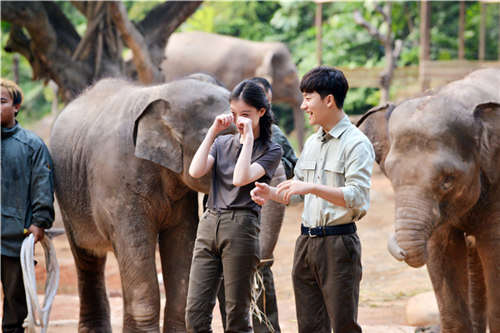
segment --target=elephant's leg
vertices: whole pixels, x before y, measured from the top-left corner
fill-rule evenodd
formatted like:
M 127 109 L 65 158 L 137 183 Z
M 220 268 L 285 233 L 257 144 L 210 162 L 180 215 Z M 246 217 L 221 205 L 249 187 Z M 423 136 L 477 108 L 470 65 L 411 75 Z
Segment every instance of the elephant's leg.
M 263 206 L 261 212 L 261 218 L 259 239 L 260 247 L 261 265 L 258 271 L 262 276 L 265 289 L 262 292 L 257 302 L 260 309 L 266 315 L 276 332 L 281 332 L 279 324 L 277 302 L 273 276 L 271 269 L 273 254 L 280 233 L 285 211 L 286 205 L 269 200 Z M 281 162 L 276 172 L 270 183 L 271 186 L 276 186 L 286 180 L 285 171 Z M 269 331 L 265 324 L 260 322 L 256 316 L 253 316 L 253 326 L 256 333 Z
M 486 311 L 487 306 L 486 297 L 486 290 L 482 264 L 477 251 L 475 238 L 472 236 L 467 236 L 466 243 L 467 243 L 468 259 L 469 283 L 470 305 L 472 324 L 474 329 L 474 333 L 482 333 L 486 332 L 486 322 L 487 324 Z
M 467 251 L 463 232 L 447 225 L 442 225 L 436 228 L 427 244 L 428 254 L 427 268 L 434 288 L 440 313 L 441 325 L 441 331 L 444 333 L 468 333 L 473 332 L 472 328 L 471 317 L 468 305 L 468 284 L 467 261 Z
M 262 260 L 271 259 L 273 258 L 273 252 L 277 242 L 281 228 L 285 210 L 285 205 L 271 200 L 268 200 L 263 206 L 261 212 L 261 218 L 259 239 L 260 247 L 260 256 Z M 286 180 L 285 172 L 282 163 L 280 163 L 270 183 L 271 186 L 276 186 Z
M 487 314 L 490 333 L 500 333 L 500 263 L 500 247 L 499 243 L 500 235 L 500 229 L 497 224 L 495 227 L 485 231 L 484 234 L 476 238 L 476 246 L 483 265 L 483 270 L 486 287 Z
M 159 238 L 159 245 L 162 264 L 162 270 L 166 293 L 166 303 L 164 313 L 163 333 L 182 332 L 186 332 L 185 313 L 189 276 L 198 221 L 197 192 L 189 192 L 185 197 L 174 203 L 175 211 L 172 213 L 168 223 L 174 226 L 161 232 Z
M 151 222 L 136 211 L 126 215 L 136 218 L 123 218 L 113 237 L 113 247 L 119 266 L 124 304 L 123 311 L 123 332 L 159 332 L 159 322 L 160 300 L 158 281 L 155 264 L 155 254 L 157 235 Z
M 98 256 L 76 246 L 71 239 L 71 235 L 69 232 L 69 237 L 77 271 L 80 302 L 79 332 L 86 333 L 111 332 L 110 315 L 110 308 L 106 292 L 104 272 L 106 259 L 106 255 Z

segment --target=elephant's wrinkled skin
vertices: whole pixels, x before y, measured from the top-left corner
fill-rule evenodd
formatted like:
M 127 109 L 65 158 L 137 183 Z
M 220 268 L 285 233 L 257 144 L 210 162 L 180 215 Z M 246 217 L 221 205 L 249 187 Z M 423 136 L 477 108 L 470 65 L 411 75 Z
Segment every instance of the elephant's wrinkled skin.
M 232 37 L 202 32 L 185 32 L 172 34 L 169 39 L 165 53 L 166 60 L 161 65 L 168 81 L 174 80 L 196 72 L 206 72 L 213 75 L 231 90 L 242 80 L 250 77 L 259 76 L 267 78 L 271 82 L 273 89 L 273 103 L 287 103 L 294 109 L 294 121 L 297 132 L 299 145 L 302 146 L 304 138 L 304 115 L 300 108 L 302 97 L 299 87 L 299 80 L 296 68 L 289 51 L 284 44 L 275 42 L 255 42 Z
M 160 295 L 155 265 L 155 247 L 159 245 L 167 300 L 165 308 L 164 332 L 185 332 L 184 317 L 189 273 L 198 218 L 197 197 L 196 191 L 209 192 L 209 178 L 194 179 L 189 176 L 188 170 L 192 157 L 216 115 L 229 110 L 229 92 L 225 89 L 199 80 L 187 79 L 152 87 L 135 86 L 122 80 L 109 79 L 101 81 L 67 106 L 55 122 L 51 138 L 51 150 L 55 165 L 56 192 L 66 230 L 77 268 L 80 299 L 79 332 L 111 332 L 110 315 L 104 280 L 104 270 L 107 252 L 113 251 L 119 264 L 124 303 L 123 332 L 159 332 Z
M 392 110 L 382 109 L 367 116 L 360 127 L 373 142 L 379 164 L 392 183 L 396 197 L 395 229 L 396 233 L 389 246 L 392 253 L 414 267 L 427 265 L 439 306 L 442 332 L 483 333 L 488 323 L 491 333 L 500 333 L 500 234 L 500 70 L 486 69 L 473 72 L 462 80 L 451 83 L 430 95 L 405 101 Z

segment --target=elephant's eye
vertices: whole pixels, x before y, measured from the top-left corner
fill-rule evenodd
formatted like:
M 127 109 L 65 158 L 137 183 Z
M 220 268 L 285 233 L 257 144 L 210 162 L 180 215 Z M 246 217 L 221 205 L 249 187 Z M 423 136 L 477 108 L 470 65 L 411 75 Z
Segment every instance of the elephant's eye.
M 451 189 L 453 185 L 453 183 L 455 179 L 452 175 L 448 175 L 444 177 L 441 183 L 441 187 L 443 191 L 447 191 Z

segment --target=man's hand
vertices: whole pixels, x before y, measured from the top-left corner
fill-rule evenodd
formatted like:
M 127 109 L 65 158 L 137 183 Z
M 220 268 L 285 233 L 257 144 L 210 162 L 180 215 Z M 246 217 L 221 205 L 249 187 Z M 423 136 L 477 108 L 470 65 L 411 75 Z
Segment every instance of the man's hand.
M 28 231 L 34 235 L 34 241 L 35 243 L 39 241 L 43 240 L 44 236 L 44 229 L 32 224 L 28 229 Z
M 296 180 L 290 179 L 292 180 L 287 180 L 281 183 L 277 187 L 277 193 L 278 195 L 282 194 L 284 201 L 289 202 L 291 195 L 303 195 L 311 193 L 312 184 Z
M 234 122 L 234 118 L 232 114 L 223 114 L 216 117 L 213 124 L 212 125 L 213 131 L 214 129 L 215 134 L 217 134 L 226 129 Z
M 255 182 L 255 188 L 251 190 L 250 194 L 253 201 L 262 206 L 269 199 L 270 193 L 270 188 L 268 184 L 264 183 Z

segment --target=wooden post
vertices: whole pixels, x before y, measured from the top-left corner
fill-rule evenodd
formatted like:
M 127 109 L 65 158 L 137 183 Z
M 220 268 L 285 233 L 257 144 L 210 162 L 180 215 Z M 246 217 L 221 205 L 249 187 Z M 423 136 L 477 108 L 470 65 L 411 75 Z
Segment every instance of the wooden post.
M 484 2 L 480 2 L 480 17 L 479 46 L 479 50 L 478 59 L 482 61 L 485 59 L 485 40 L 486 20 L 486 5 Z
M 322 65 L 322 3 L 320 2 L 316 2 L 316 13 L 315 17 L 316 35 L 316 50 L 317 62 L 318 66 Z
M 429 88 L 430 86 L 429 78 L 427 78 L 427 66 L 426 62 L 430 59 L 430 46 L 429 48 L 430 40 L 430 3 L 426 0 L 420 1 L 420 42 L 419 65 L 419 79 L 421 90 L 423 91 Z
M 465 2 L 466 1 L 462 0 L 460 1 L 459 20 L 459 24 L 458 45 L 458 59 L 460 60 L 464 60 L 465 58 L 464 35 L 465 23 Z
M 13 74 L 14 82 L 19 83 L 19 55 L 20 54 L 16 53 L 13 55 L 12 70 Z

